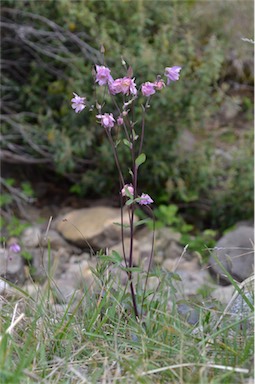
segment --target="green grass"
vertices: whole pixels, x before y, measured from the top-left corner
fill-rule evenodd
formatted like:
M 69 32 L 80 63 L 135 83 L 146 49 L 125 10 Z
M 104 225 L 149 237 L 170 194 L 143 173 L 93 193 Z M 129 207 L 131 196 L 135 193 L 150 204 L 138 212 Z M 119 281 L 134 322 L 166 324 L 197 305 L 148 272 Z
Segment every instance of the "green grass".
M 199 324 L 191 326 L 178 313 L 174 285 L 170 275 L 165 275 L 158 291 L 148 291 L 143 306 L 144 319 L 139 322 L 135 320 L 132 309 L 130 296 L 127 289 L 114 285 L 113 277 L 103 273 L 105 269 L 102 265 L 97 268 L 97 286 L 92 290 L 85 287 L 78 298 L 72 297 L 68 305 L 62 306 L 62 313 L 58 312 L 59 295 L 56 295 L 56 284 L 50 276 L 37 295 L 30 296 L 17 287 L 15 299 L 2 299 L 0 303 L 1 307 L 0 324 L 0 383 L 7 383 L 128 383 L 185 383 L 189 384 L 206 383 L 220 384 L 247 383 L 247 379 L 253 377 L 253 337 L 240 329 L 240 320 L 230 320 L 225 314 L 219 326 L 215 328 L 214 316 L 218 318 L 223 312 L 220 306 L 214 306 L 211 310 L 200 305 Z M 143 290 L 139 289 L 137 299 L 141 307 Z

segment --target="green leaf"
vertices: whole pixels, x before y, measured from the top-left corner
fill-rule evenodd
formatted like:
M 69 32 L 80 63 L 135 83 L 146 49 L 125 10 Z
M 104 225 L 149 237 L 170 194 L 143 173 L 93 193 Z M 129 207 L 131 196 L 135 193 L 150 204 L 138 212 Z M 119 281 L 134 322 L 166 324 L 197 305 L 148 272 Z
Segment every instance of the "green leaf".
M 134 223 L 135 228 L 136 227 L 147 223 L 152 221 L 152 219 L 151 218 L 148 218 L 140 220 L 138 222 Z
M 141 153 L 137 158 L 135 161 L 136 166 L 138 167 L 146 161 L 146 155 L 143 153 Z
M 125 205 L 129 206 L 130 205 L 136 201 L 134 199 L 130 199 L 126 201 Z
M 120 269 L 127 272 L 142 272 L 142 269 L 139 267 L 128 267 L 120 266 Z
M 135 132 L 134 128 L 133 130 L 132 128 L 132 136 L 134 141 L 136 141 L 139 137 Z
M 131 148 L 132 146 L 132 145 L 128 140 L 124 138 L 123 141 L 123 142 L 127 147 Z
M 111 257 L 112 261 L 114 261 L 116 263 L 121 263 L 123 260 L 122 256 L 116 251 L 114 249 L 111 253 Z
M 117 222 L 113 222 L 113 224 L 118 226 L 121 227 L 126 228 L 130 228 L 130 225 L 128 224 L 123 224 L 125 223 L 122 224 Z

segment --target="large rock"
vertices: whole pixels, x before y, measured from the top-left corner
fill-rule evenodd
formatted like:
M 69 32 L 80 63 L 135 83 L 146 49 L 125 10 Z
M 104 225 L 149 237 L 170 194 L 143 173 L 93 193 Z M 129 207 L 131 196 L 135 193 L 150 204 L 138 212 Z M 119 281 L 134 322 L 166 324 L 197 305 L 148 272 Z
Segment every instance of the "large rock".
M 121 241 L 121 226 L 114 223 L 121 223 L 121 219 L 120 210 L 116 208 L 104 207 L 92 207 L 82 209 L 74 210 L 65 215 L 65 216 L 58 220 L 56 227 L 59 233 L 67 240 L 82 248 L 91 247 L 94 249 L 101 249 L 110 247 Z M 125 225 L 129 225 L 129 216 L 127 211 L 124 211 L 123 220 Z M 125 227 L 124 231 L 126 236 L 129 232 L 129 229 Z
M 252 227 L 243 225 L 239 227 L 223 236 L 217 243 L 214 249 L 214 251 L 209 260 L 210 269 L 213 275 L 216 275 L 217 279 L 224 284 L 230 284 L 229 280 L 221 267 L 217 262 L 218 260 L 236 281 L 241 282 L 247 278 L 253 273 L 254 267 L 254 252 L 252 244 L 254 237 L 254 231 Z

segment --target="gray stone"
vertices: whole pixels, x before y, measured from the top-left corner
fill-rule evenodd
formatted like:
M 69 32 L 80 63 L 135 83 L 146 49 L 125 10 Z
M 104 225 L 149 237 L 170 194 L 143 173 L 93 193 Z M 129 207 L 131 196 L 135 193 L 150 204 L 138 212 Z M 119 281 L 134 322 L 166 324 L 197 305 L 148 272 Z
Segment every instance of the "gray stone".
M 44 235 L 46 234 L 42 234 L 40 240 L 40 245 L 47 248 L 50 245 L 50 249 L 57 250 L 60 248 L 64 248 L 78 253 L 80 252 L 80 249 L 70 244 L 56 231 L 52 229 L 51 229 L 47 232 L 47 236 Z
M 49 277 L 59 277 L 66 267 L 65 263 L 69 260 L 70 254 L 64 248 L 60 248 L 58 251 L 50 250 L 50 253 L 48 253 L 48 250 L 43 248 L 39 249 L 40 248 L 33 248 L 29 250 L 32 258 L 31 264 L 32 268 L 30 272 L 32 277 L 37 281 L 42 282 Z
M 140 252 L 139 243 L 137 240 L 133 239 L 133 265 L 135 266 L 139 266 L 140 264 Z M 109 249 L 109 254 L 113 251 L 117 252 L 123 259 L 124 261 L 122 242 L 120 242 Z M 129 260 L 130 244 L 130 238 L 125 238 L 124 241 L 124 245 L 125 253 L 127 261 Z
M 180 299 L 184 299 L 197 294 L 199 289 L 200 289 L 206 286 L 206 287 L 210 287 L 211 285 L 211 279 L 208 270 L 190 271 L 179 269 L 178 269 L 174 272 L 177 273 L 181 279 L 181 281 L 173 281 L 173 284 L 177 290 L 177 298 Z
M 234 286 L 233 285 L 230 285 L 225 287 L 221 286 L 216 288 L 210 295 L 212 298 L 217 300 L 223 304 L 227 305 L 230 302 L 231 298 L 232 297 L 235 290 Z
M 200 267 L 198 262 L 197 259 L 191 260 L 193 261 L 188 261 L 183 258 L 181 260 L 178 256 L 178 258 L 169 258 L 163 261 L 162 268 L 163 268 L 169 272 L 179 271 L 180 270 L 185 271 L 194 272 L 194 274 L 200 270 Z
M 156 230 L 155 233 L 154 251 L 153 264 L 162 264 L 165 258 L 170 258 L 176 259 L 181 256 L 183 252 L 184 248 L 178 244 L 181 238 L 181 234 L 172 230 L 173 229 L 166 227 L 168 228 L 161 228 Z M 141 259 L 148 258 L 150 257 L 153 235 L 153 231 L 146 231 L 142 230 L 142 237 L 138 232 L 136 237 L 139 241 L 140 251 L 141 255 Z M 191 257 L 186 251 L 183 256 L 186 259 L 190 259 Z
M 0 248 L 0 276 L 11 282 L 16 283 L 22 284 L 25 280 L 24 260 L 21 256 L 20 254 L 12 252 L 11 251 L 6 249 Z
M 245 300 L 244 297 L 245 296 L 249 302 L 253 305 L 254 305 L 254 295 L 250 292 L 244 292 L 244 294 L 243 295 L 239 294 L 237 297 L 233 302 L 233 303 L 230 308 L 229 311 L 231 314 L 238 315 L 242 317 L 244 317 L 251 313 L 251 309 L 250 307 Z
M 242 295 L 240 293 L 233 302 L 228 310 L 228 314 L 231 314 L 229 318 L 233 321 L 239 320 L 240 322 L 236 325 L 234 327 L 235 330 L 240 330 L 244 332 L 244 334 L 247 330 L 248 332 L 253 331 L 254 327 L 254 312 L 244 299 L 245 296 L 247 300 L 248 300 L 253 307 L 254 307 L 254 292 L 244 291 Z
M 252 242 L 254 237 L 254 231 L 252 227 L 246 226 L 239 226 L 239 227 L 223 236 L 217 243 L 214 249 L 214 251 L 209 260 L 209 264 L 211 268 L 211 272 L 216 275 L 219 280 L 226 283 L 230 283 L 228 278 L 221 267 L 217 262 L 218 259 L 235 280 L 241 282 L 247 278 L 253 273 L 254 267 L 254 251 L 252 246 Z
M 76 297 L 79 296 L 80 292 L 79 289 L 74 286 L 75 285 L 73 280 L 72 279 L 60 278 L 62 279 L 58 279 L 54 280 L 54 286 L 52 286 L 53 291 L 55 297 L 59 303 L 68 303 L 70 300 L 75 301 Z
M 7 292 L 5 291 L 9 291 L 10 289 L 10 285 L 6 282 L 5 281 L 0 279 L 0 295 L 3 295 Z
M 191 306 L 185 303 L 182 303 L 177 305 L 177 310 L 180 315 L 184 317 L 189 324 L 194 325 L 198 323 L 199 319 L 199 311 Z
M 41 231 L 39 227 L 33 226 L 35 227 L 30 227 L 25 229 L 21 237 L 21 242 L 24 247 L 29 247 L 34 248 L 39 246 L 40 242 L 41 235 Z

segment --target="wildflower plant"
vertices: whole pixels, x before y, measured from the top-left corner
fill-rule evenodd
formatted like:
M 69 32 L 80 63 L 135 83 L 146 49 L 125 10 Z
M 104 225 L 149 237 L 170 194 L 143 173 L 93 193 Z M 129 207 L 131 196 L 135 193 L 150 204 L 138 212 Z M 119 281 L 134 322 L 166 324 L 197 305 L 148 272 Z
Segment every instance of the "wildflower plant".
M 148 81 L 138 86 L 131 67 L 128 67 L 123 59 L 122 63 L 125 69 L 125 76 L 114 79 L 109 68 L 104 65 L 96 65 L 94 72 L 95 82 L 99 87 L 104 87 L 107 94 L 111 97 L 114 107 L 114 112 L 107 110 L 105 100 L 101 101 L 96 100 L 95 104 L 97 111 L 96 118 L 98 123 L 104 128 L 112 150 L 118 172 L 120 187 L 119 192 L 121 204 L 122 232 L 122 239 L 125 268 L 128 277 L 135 317 L 138 319 L 142 317 L 142 311 L 138 311 L 137 299 L 134 287 L 133 276 L 133 244 L 135 225 L 139 224 L 139 222 L 135 224 L 135 209 L 138 204 L 144 207 L 153 216 L 150 206 L 153 202 L 153 198 L 146 193 L 140 191 L 138 175 L 141 166 L 146 160 L 146 156 L 143 151 L 143 147 L 145 131 L 145 120 L 146 114 L 150 106 L 150 101 L 155 95 L 173 82 L 179 80 L 181 66 L 166 67 L 164 74 L 167 84 L 159 74 L 153 82 Z M 124 245 L 123 222 L 123 209 L 124 205 L 128 208 L 129 218 L 130 242 L 129 255 L 126 254 Z M 130 165 L 128 174 L 124 173 L 121 165 L 119 161 L 118 148 L 120 144 L 127 146 L 130 154 Z M 72 107 L 76 113 L 82 112 L 87 105 L 87 99 L 74 93 L 71 101 Z M 139 120 L 135 118 L 135 106 L 142 96 L 141 113 L 141 125 L 138 129 L 137 124 Z M 146 287 L 153 255 L 153 239 L 151 253 L 145 282 L 142 303 L 142 305 L 145 297 Z M 119 139 L 119 129 L 123 129 L 123 138 L 116 140 L 116 132 Z M 94 106 L 93 103 L 88 110 L 92 111 Z M 104 54 L 104 48 L 102 47 L 101 53 Z

